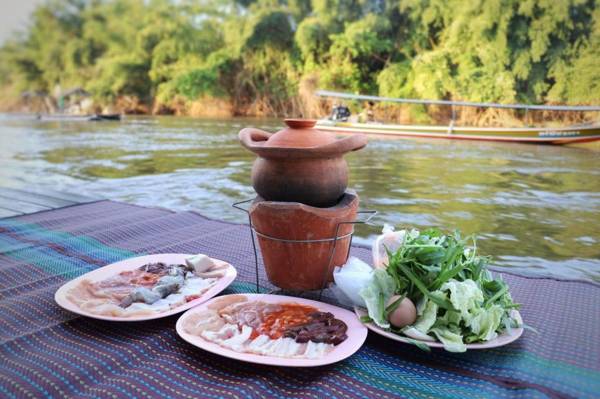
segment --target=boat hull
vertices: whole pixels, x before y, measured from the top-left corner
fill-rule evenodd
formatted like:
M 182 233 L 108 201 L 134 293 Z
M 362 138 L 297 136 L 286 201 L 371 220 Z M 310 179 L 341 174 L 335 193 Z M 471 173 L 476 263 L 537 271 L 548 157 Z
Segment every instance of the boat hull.
M 123 117 L 119 114 L 94 114 L 88 115 L 54 114 L 50 114 L 46 115 L 38 115 L 37 118 L 41 120 L 48 121 L 118 121 Z
M 342 122 L 335 122 L 328 120 L 320 120 L 317 124 L 317 129 L 341 133 L 363 133 L 377 135 L 392 136 L 408 138 L 413 137 L 448 139 L 533 143 L 561 145 L 577 143 L 582 143 L 600 140 L 600 125 L 576 126 L 561 128 L 488 128 L 466 127 L 426 126 L 396 125 L 371 124 Z

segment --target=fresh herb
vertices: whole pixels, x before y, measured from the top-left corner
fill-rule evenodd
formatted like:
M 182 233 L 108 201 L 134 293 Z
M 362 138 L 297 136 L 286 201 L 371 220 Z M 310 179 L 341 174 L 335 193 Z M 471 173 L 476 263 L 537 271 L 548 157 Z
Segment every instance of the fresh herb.
M 419 316 L 413 326 L 419 332 L 436 338 L 443 343 L 447 350 L 458 352 L 466 350 L 465 344 L 494 339 L 498 333 L 511 328 L 514 322 L 510 315 L 511 310 L 520 308 L 511 298 L 508 285 L 500 278 L 495 278 L 487 268 L 491 258 L 478 254 L 475 239 L 470 237 L 463 238 L 458 231 L 448 235 L 435 228 L 421 232 L 414 230 L 404 233 L 402 245 L 395 251 L 387 251 L 388 263 L 386 270 L 389 283 L 384 283 L 385 277 L 380 275 L 376 285 L 370 283 L 369 300 L 378 299 L 380 304 L 370 303 L 370 309 L 376 310 L 376 314 L 369 314 L 375 323 L 395 333 L 402 333 L 389 327 L 387 316 L 399 306 L 399 302 L 405 297 L 418 304 Z M 386 303 L 394 293 L 402 296 L 399 300 L 384 308 Z M 396 287 L 394 292 L 379 287 Z

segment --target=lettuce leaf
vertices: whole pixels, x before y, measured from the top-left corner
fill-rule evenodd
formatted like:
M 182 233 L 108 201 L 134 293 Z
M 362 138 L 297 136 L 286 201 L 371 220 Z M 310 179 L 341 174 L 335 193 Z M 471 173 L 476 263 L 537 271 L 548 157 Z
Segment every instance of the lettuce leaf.
M 470 316 L 465 318 L 466 325 L 470 328 L 473 334 L 477 336 L 477 338 L 484 341 L 488 341 L 496 338 L 498 334 L 496 332 L 500 325 L 501 324 L 504 311 L 500 305 L 492 305 L 489 309 L 481 308 L 477 308 Z
M 441 327 L 431 328 L 430 332 L 433 333 L 444 346 L 444 349 L 450 352 L 466 352 L 466 346 L 463 342 L 462 335 L 453 332 L 446 328 Z
M 416 329 L 423 334 L 427 334 L 436 321 L 438 309 L 438 305 L 431 300 L 427 300 L 423 309 L 422 315 L 418 317 L 416 321 L 411 327 Z
M 418 340 L 434 342 L 436 340 L 435 339 L 411 326 L 407 326 L 400 331 L 406 336 L 413 339 Z
M 450 290 L 450 301 L 455 310 L 459 311 L 463 318 L 470 317 L 468 312 L 481 306 L 484 300 L 483 293 L 475 281 L 468 279 L 460 282 L 456 280 L 452 279 L 442 285 L 441 290 L 443 291 Z
M 461 312 L 454 310 L 447 310 L 443 316 L 439 317 L 438 318 L 438 323 L 442 325 L 453 325 L 458 326 L 463 319 Z
M 371 280 L 359 291 L 359 295 L 364 301 L 368 311 L 368 314 L 375 324 L 382 328 L 390 328 L 390 325 L 386 317 L 385 312 L 386 305 L 388 301 L 394 293 L 396 289 L 396 285 L 394 279 L 387 273 L 385 269 L 375 269 Z

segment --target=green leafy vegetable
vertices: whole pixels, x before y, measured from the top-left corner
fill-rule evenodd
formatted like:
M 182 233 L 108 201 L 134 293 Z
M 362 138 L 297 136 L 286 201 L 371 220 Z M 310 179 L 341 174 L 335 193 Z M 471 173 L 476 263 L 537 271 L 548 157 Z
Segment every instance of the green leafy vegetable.
M 466 319 L 466 325 L 470 327 L 473 334 L 482 341 L 488 341 L 497 337 L 496 331 L 500 325 L 504 311 L 499 305 L 493 305 L 490 309 L 485 309 L 480 307 L 475 310 L 473 315 L 469 315 Z
M 434 324 L 436 320 L 437 316 L 438 306 L 434 301 L 428 300 L 426 304 L 422 314 L 412 326 L 424 334 L 427 334 L 430 329 Z
M 449 290 L 450 292 L 450 301 L 454 309 L 460 311 L 463 317 L 468 316 L 470 311 L 478 307 L 484 300 L 482 291 L 474 281 L 470 279 L 468 279 L 461 282 L 455 280 L 451 280 L 443 284 L 441 288 L 442 291 Z
M 466 348 L 461 335 L 453 332 L 448 329 L 438 328 L 434 328 L 430 330 L 444 345 L 445 349 L 450 352 L 465 352 Z
M 420 349 L 424 351 L 429 352 L 431 351 L 431 348 L 422 342 L 418 340 L 410 338 L 407 338 L 407 341 L 412 344 L 416 346 Z
M 363 287 L 358 294 L 362 297 L 366 305 L 369 316 L 373 321 L 374 323 L 383 328 L 389 328 L 390 326 L 386 316 L 386 307 L 385 305 L 394 293 L 396 289 L 396 284 L 389 274 L 383 269 L 375 269 L 373 272 L 373 277 L 368 284 Z
M 434 337 L 444 344 L 446 351 L 461 352 L 466 350 L 466 343 L 486 341 L 496 338 L 498 333 L 516 326 L 516 321 L 511 318 L 510 313 L 513 309 L 518 309 L 519 305 L 514 303 L 510 295 L 508 285 L 500 278 L 495 278 L 487 268 L 490 258 L 478 254 L 475 240 L 461 237 L 460 233 L 445 234 L 435 228 L 422 232 L 412 230 L 405 233 L 402 244 L 393 252 L 387 251 L 389 261 L 385 271 L 390 280 L 379 274 L 372 284 L 361 291 L 361 295 L 367 304 L 370 318 L 379 326 L 394 332 L 422 339 Z M 417 321 L 412 325 L 399 332 L 389 328 L 389 323 L 384 319 L 388 313 L 384 306 L 392 294 L 398 294 L 408 298 L 417 304 Z M 395 292 L 388 291 L 393 285 Z

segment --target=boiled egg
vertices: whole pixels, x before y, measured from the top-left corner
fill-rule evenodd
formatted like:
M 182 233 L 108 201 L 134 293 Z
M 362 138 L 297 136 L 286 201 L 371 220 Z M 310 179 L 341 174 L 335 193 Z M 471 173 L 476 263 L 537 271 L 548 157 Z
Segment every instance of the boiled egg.
M 388 319 L 391 324 L 397 328 L 402 328 L 406 326 L 411 325 L 416 321 L 417 314 L 415 304 L 408 298 L 404 298 L 395 310 L 389 314 Z M 398 300 L 402 296 L 398 295 L 393 295 L 389 300 L 386 307 L 389 306 Z

